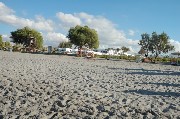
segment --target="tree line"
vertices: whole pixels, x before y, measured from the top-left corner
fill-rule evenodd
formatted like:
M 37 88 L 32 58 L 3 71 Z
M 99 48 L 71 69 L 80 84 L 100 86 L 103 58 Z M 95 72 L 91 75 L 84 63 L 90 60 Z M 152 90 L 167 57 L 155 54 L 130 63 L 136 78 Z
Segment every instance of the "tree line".
M 155 58 L 155 59 L 162 53 L 169 53 L 167 52 L 175 50 L 175 48 L 170 42 L 170 37 L 165 33 L 164 32 L 160 34 L 158 34 L 155 32 L 154 31 L 151 35 L 146 33 L 142 34 L 141 37 L 142 39 L 138 42 L 140 43 L 138 43 L 141 47 L 140 51 L 137 53 L 142 54 L 144 54 L 146 58 L 147 57 L 150 55 L 148 54 L 150 54 L 154 56 Z
M 2 36 L 1 34 L 0 37 L 0 49 L 5 49 L 3 50 L 11 48 L 12 47 L 9 41 L 3 41 Z
M 16 44 L 22 44 L 25 48 L 30 47 L 34 48 L 39 49 L 43 47 L 43 38 L 40 32 L 39 32 L 34 29 L 32 29 L 28 27 L 25 27 L 21 29 L 17 29 L 16 31 L 12 31 L 11 34 L 12 42 Z
M 63 48 L 72 47 L 73 44 L 81 50 L 84 45 L 90 49 L 97 49 L 99 46 L 99 40 L 97 32 L 95 29 L 92 29 L 87 26 L 82 26 L 78 25 L 74 27 L 71 27 L 68 32 L 67 37 L 70 40 L 66 42 L 61 42 L 59 45 L 59 47 Z M 145 57 L 149 57 L 149 54 L 154 55 L 155 59 L 156 58 L 162 53 L 167 53 L 175 49 L 173 45 L 170 44 L 170 37 L 165 33 L 158 34 L 155 32 L 154 31 L 151 35 L 146 33 L 144 33 L 142 34 L 138 44 L 142 47 L 141 48 L 139 52 L 139 54 L 145 55 Z M 11 31 L 11 36 L 12 42 L 16 44 L 17 47 L 17 45 L 21 45 L 25 48 L 42 49 L 43 47 L 43 38 L 40 32 L 37 31 L 28 27 L 24 27 L 24 28 L 15 30 L 17 31 Z M 10 47 L 10 42 L 3 42 L 2 40 L 2 36 L 0 36 L 0 48 L 5 47 Z M 130 51 L 130 49 L 128 47 L 124 46 L 120 48 L 117 48 L 117 51 L 122 50 L 124 54 L 124 52 Z M 110 48 L 106 49 L 109 50 Z M 33 44 L 32 42 L 33 40 Z

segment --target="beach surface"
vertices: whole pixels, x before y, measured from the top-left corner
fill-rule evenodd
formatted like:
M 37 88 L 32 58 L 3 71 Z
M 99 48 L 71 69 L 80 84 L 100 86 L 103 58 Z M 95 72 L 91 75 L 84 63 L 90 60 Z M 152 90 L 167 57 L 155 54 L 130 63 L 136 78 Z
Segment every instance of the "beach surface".
M 100 59 L 90 60 L 73 56 L 40 54 L 22 53 L 0 51 L 0 118 L 10 118 L 14 119 L 18 118 L 23 119 L 35 118 L 48 119 L 82 119 L 127 119 L 137 119 L 141 118 L 148 119 L 154 118 L 173 119 L 180 119 L 180 66 L 175 66 L 159 64 L 141 63 L 132 62 L 121 60 L 112 60 Z

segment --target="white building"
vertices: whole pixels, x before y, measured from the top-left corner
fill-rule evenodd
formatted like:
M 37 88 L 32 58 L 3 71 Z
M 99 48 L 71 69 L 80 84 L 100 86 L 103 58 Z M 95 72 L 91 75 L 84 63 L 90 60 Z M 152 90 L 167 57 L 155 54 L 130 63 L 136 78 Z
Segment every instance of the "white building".
M 58 53 L 71 52 L 73 50 L 70 48 L 58 48 Z

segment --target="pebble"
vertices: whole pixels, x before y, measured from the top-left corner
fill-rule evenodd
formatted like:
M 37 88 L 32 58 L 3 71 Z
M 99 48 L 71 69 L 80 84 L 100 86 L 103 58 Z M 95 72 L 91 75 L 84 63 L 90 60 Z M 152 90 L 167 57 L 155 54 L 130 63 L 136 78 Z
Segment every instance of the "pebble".
M 175 74 L 179 73 L 179 67 L 173 67 L 169 65 L 154 64 L 129 62 L 124 61 L 102 60 L 97 59 L 93 62 L 87 60 L 82 58 L 75 58 L 71 56 L 45 55 L 41 54 L 19 53 L 12 53 L 0 51 L 0 59 L 5 58 L 0 63 L 0 118 L 51 118 L 58 119 L 58 117 L 67 118 L 85 118 L 83 119 L 96 118 L 110 119 L 129 118 L 179 118 L 180 105 L 179 104 L 180 100 L 179 95 L 180 90 L 179 85 L 180 80 L 178 75 L 174 75 L 168 74 L 168 79 L 166 75 L 160 75 L 156 70 L 162 70 L 161 74 L 166 70 L 176 72 Z M 144 72 L 139 69 L 145 69 L 148 72 Z

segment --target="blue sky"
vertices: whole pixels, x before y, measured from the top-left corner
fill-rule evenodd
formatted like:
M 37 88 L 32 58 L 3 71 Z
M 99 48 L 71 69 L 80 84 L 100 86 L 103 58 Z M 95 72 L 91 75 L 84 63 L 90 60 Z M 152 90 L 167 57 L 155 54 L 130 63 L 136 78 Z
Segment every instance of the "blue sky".
M 176 50 L 180 50 L 180 13 L 179 15 L 180 7 L 180 0 L 115 0 L 92 0 L 90 1 L 80 0 L 31 0 L 27 1 L 23 0 L 0 0 L 0 34 L 2 34 L 5 40 L 9 40 L 8 38 L 11 31 L 14 31 L 18 28 L 23 28 L 24 26 L 28 26 L 37 30 L 42 33 L 44 40 L 44 45 L 49 45 L 58 46 L 59 42 L 67 41 L 66 35 L 70 27 L 73 27 L 77 25 L 87 25 L 92 28 L 96 29 L 98 33 L 100 42 L 100 48 L 106 48 L 111 47 L 115 48 L 119 47 L 126 46 L 130 48 L 132 52 L 136 52 L 139 50 L 138 41 L 141 37 L 141 33 L 147 33 L 151 34 L 154 30 L 158 33 L 166 32 L 171 38 L 171 43 L 176 46 Z

